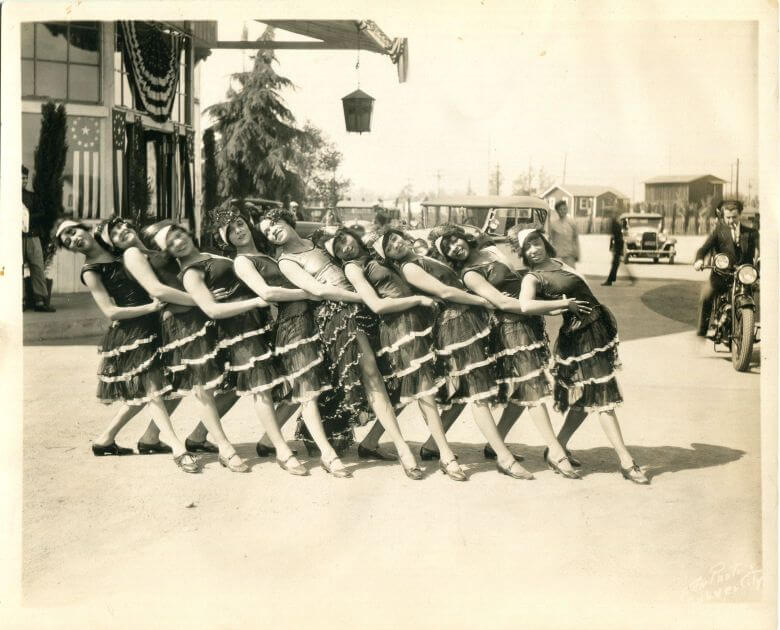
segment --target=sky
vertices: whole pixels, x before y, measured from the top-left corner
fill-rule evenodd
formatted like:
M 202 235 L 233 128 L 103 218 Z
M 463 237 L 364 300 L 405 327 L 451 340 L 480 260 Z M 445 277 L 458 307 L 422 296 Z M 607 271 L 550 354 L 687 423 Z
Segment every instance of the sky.
M 643 181 L 656 175 L 710 173 L 729 181 L 732 165 L 740 159 L 740 192 L 757 191 L 757 25 L 746 21 L 641 21 L 533 20 L 518 12 L 461 12 L 442 21 L 430 14 L 398 13 L 375 21 L 388 36 L 409 38 L 410 68 L 408 81 L 401 85 L 389 57 L 365 52 L 360 54 L 359 86 L 376 99 L 371 133 L 359 135 L 345 132 L 341 98 L 357 87 L 356 51 L 277 51 L 277 71 L 293 81 L 298 89 L 282 93 L 301 126 L 308 119 L 324 131 L 344 155 L 340 174 L 353 180 L 353 190 L 367 189 L 386 199 L 395 197 L 407 183 L 416 191 L 465 192 L 469 184 L 477 194 L 487 194 L 488 172 L 499 164 L 504 179 L 501 194 L 512 194 L 512 180 L 523 170 L 542 167 L 560 184 L 566 163 L 565 183 L 612 185 L 636 201 L 643 200 Z M 224 99 L 233 72 L 251 68 L 250 52 L 214 50 L 202 67 L 201 108 Z M 220 21 L 219 39 L 240 39 L 243 21 Z M 259 36 L 265 25 L 248 21 L 249 39 Z M 279 30 L 277 40 L 303 39 Z

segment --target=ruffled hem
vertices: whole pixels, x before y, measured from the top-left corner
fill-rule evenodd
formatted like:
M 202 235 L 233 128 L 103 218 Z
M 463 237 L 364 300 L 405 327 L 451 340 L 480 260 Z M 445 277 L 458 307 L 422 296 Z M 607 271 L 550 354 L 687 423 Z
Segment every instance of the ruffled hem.
M 131 380 L 134 377 L 150 368 L 152 364 L 157 358 L 157 353 L 155 352 L 151 357 L 130 371 L 117 376 L 106 376 L 102 374 L 97 374 L 100 380 L 105 383 L 113 383 Z
M 447 356 L 453 353 L 453 351 L 466 347 L 481 339 L 487 337 L 490 333 L 490 328 L 486 327 L 473 336 L 466 340 L 445 345 L 444 347 L 437 350 L 437 354 L 444 356 Z
M 239 342 L 249 338 L 263 334 L 271 330 L 272 326 L 270 324 L 261 328 L 246 332 L 236 336 L 225 339 L 221 339 L 217 344 L 217 347 L 221 349 L 225 349 Z
M 459 377 L 469 373 L 481 367 L 484 367 L 492 364 L 495 362 L 493 357 L 489 357 L 484 360 L 476 363 L 469 364 L 458 370 L 450 371 L 448 373 L 449 376 L 454 377 Z
M 238 372 L 252 369 L 258 362 L 270 359 L 274 354 L 272 350 L 269 351 L 261 355 L 251 357 L 249 362 L 238 366 L 234 366 L 227 362 L 226 361 L 224 366 L 227 371 Z
M 598 354 L 605 352 L 615 347 L 620 342 L 616 335 L 610 342 L 603 346 L 594 349 L 586 353 L 580 355 L 564 358 L 557 355 L 555 359 L 556 363 L 564 365 L 570 365 L 575 362 L 579 362 L 594 357 Z
M 209 320 L 203 326 L 200 330 L 188 336 L 171 342 L 163 346 L 158 350 L 162 353 L 167 352 L 184 345 L 199 337 L 203 336 L 207 333 L 209 326 L 213 326 L 213 321 Z
M 321 339 L 319 334 L 315 334 L 315 335 L 304 339 L 298 340 L 280 347 L 277 346 L 275 350 L 276 355 L 282 355 L 287 353 L 301 346 L 306 344 L 315 342 Z
M 215 359 L 219 352 L 219 348 L 216 348 L 215 350 L 200 357 L 193 359 L 181 358 L 181 365 L 185 366 L 190 365 L 201 365 L 207 362 L 207 361 Z M 181 367 L 171 366 L 167 369 L 174 371 L 177 369 L 184 369 Z
M 413 341 L 418 338 L 427 336 L 432 334 L 433 330 L 432 326 L 422 331 L 413 331 L 408 333 L 393 343 L 389 346 L 386 346 L 380 349 L 376 352 L 376 356 L 381 356 L 385 354 L 397 352 L 403 346 Z
M 571 382 L 566 384 L 569 388 L 573 388 L 578 386 L 582 386 L 590 384 L 601 384 L 606 383 L 616 378 L 616 373 L 614 371 L 609 374 L 601 377 L 595 377 Z
M 282 376 L 271 381 L 271 382 L 258 385 L 248 390 L 241 390 L 235 389 L 235 393 L 239 396 L 246 396 L 261 393 L 272 389 L 276 387 L 287 383 L 286 377 Z
M 543 348 L 547 345 L 547 341 L 541 341 L 525 346 L 517 346 L 513 348 L 509 348 L 499 351 L 493 355 L 496 359 L 504 357 L 509 357 L 521 352 L 526 352 L 538 349 Z
M 589 413 L 607 411 L 611 411 L 623 405 L 622 401 L 620 402 L 614 402 L 603 405 L 598 405 L 586 406 L 574 404 L 569 407 L 571 408 L 578 408 L 583 410 Z
M 131 344 L 120 346 L 109 351 L 98 351 L 98 355 L 102 358 L 106 358 L 120 355 L 121 354 L 136 349 L 142 345 L 153 342 L 157 337 L 156 333 L 149 336 L 138 340 L 137 340 Z
M 482 401 L 486 399 L 498 396 L 500 388 L 496 387 L 489 390 L 477 393 L 470 396 L 464 397 L 451 398 L 444 403 L 444 407 L 445 409 L 457 404 L 469 404 L 469 403 Z
M 290 374 L 286 374 L 284 375 L 287 380 L 292 382 L 293 381 L 314 368 L 324 362 L 324 360 L 322 357 L 318 357 L 316 360 Z M 332 386 L 328 386 L 329 390 Z
M 161 389 L 146 395 L 145 397 L 130 399 L 120 399 L 122 398 L 113 399 L 99 398 L 98 400 L 103 404 L 111 404 L 120 401 L 130 406 L 136 406 L 145 405 L 155 398 L 162 397 L 173 389 L 171 385 L 166 385 Z
M 442 387 L 444 387 L 447 379 L 441 378 L 436 381 L 432 387 L 424 391 L 418 392 L 411 396 L 401 396 L 397 408 L 405 406 L 426 396 L 432 396 L 438 393 Z
M 226 379 L 226 374 L 223 373 L 214 379 L 202 385 L 203 388 L 207 390 L 219 387 Z M 186 389 L 188 390 L 176 389 L 171 391 L 166 397 L 166 399 L 174 399 L 181 398 L 193 393 L 195 391 L 193 387 L 192 389 Z
M 496 379 L 498 383 L 502 383 L 511 384 L 524 382 L 544 375 L 547 379 L 551 379 L 550 371 L 546 368 L 540 368 L 521 376 L 515 376 L 500 378 Z
M 414 359 L 409 362 L 409 367 L 397 372 L 394 372 L 385 376 L 386 379 L 399 379 L 409 375 L 421 369 L 425 364 L 436 360 L 436 353 L 432 350 L 431 352 L 421 357 Z

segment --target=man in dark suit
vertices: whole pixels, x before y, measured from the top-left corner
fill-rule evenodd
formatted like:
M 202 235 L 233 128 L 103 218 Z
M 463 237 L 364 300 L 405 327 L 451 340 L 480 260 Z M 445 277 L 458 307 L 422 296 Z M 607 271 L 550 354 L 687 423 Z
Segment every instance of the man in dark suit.
M 45 235 L 42 223 L 44 216 L 44 209 L 40 207 L 37 197 L 34 192 L 27 190 L 29 172 L 26 167 L 22 165 L 22 188 L 23 218 L 22 233 L 23 259 L 29 269 L 34 302 L 33 307 L 35 311 L 46 312 L 52 312 L 56 310 L 48 304 L 48 290 L 44 273 L 44 261 L 41 237 Z
M 602 283 L 602 286 L 610 286 L 617 280 L 617 273 L 624 250 L 625 245 L 622 227 L 615 211 L 609 211 L 607 217 L 609 220 L 611 238 L 610 239 L 610 250 L 612 253 L 612 261 L 610 271 L 606 281 Z M 634 282 L 634 278 L 631 274 L 627 266 L 624 268 L 632 285 Z
M 758 250 L 758 231 L 740 223 L 740 219 L 743 209 L 743 203 L 738 200 L 722 200 L 718 205 L 719 221 L 702 246 L 697 252 L 693 269 L 700 271 L 704 264 L 704 258 L 709 254 L 725 254 L 728 258 L 731 266 L 754 263 Z M 706 336 L 713 304 L 716 297 L 729 290 L 730 284 L 728 280 L 712 271 L 702 293 L 697 335 Z

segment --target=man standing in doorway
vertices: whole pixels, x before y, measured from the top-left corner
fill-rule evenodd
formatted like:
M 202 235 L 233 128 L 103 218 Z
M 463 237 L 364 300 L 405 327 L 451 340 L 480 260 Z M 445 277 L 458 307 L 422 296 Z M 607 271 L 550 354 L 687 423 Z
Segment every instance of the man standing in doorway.
M 559 258 L 573 269 L 580 258 L 579 239 L 578 231 L 574 220 L 569 217 L 567 203 L 565 200 L 558 200 L 555 205 L 555 209 L 559 220 L 550 222 L 550 240 Z
M 56 312 L 54 308 L 49 305 L 47 298 L 48 292 L 44 272 L 44 265 L 43 252 L 40 238 L 43 230 L 41 223 L 44 213 L 34 192 L 27 190 L 29 171 L 23 164 L 22 169 L 22 188 L 23 218 L 22 233 L 23 259 L 29 269 L 32 286 L 34 304 L 33 309 L 40 312 Z

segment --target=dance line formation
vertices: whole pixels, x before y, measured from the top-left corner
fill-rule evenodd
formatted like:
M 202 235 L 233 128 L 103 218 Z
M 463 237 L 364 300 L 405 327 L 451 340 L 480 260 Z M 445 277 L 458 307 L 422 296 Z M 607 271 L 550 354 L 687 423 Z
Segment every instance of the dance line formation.
M 301 476 L 309 474 L 281 434 L 281 427 L 301 409 L 295 436 L 333 477 L 352 477 L 340 459 L 355 440 L 355 427 L 372 424 L 358 447 L 359 459 L 397 460 L 409 479 L 423 479 L 418 459 L 402 436 L 397 417 L 406 406 L 418 409 L 431 435 L 418 451 L 420 460 L 439 460 L 439 470 L 455 482 L 469 479 L 445 433 L 466 410 L 485 438 L 484 457 L 495 460 L 496 471 L 515 479 L 535 478 L 506 446 L 505 437 L 526 407 L 545 447 L 543 457 L 548 468 L 567 479 L 581 479 L 581 465 L 567 448 L 571 437 L 589 415 L 596 415 L 618 458 L 622 477 L 637 484 L 650 483 L 625 446 L 615 411 L 623 399 L 615 374 L 619 367 L 617 322 L 608 308 L 596 299 L 584 278 L 557 256 L 543 231 L 513 228 L 511 239 L 526 268 L 518 269 L 489 243 L 458 225 L 439 226 L 429 234 L 430 250 L 420 255 L 409 234 L 388 227 L 363 235 L 345 227 L 318 230 L 307 239 L 297 234 L 295 214 L 281 207 L 262 212 L 241 200 L 228 200 L 213 210 L 210 217 L 221 254 L 202 252 L 190 230 L 167 219 L 139 229 L 124 218 L 113 217 L 92 228 L 67 218 L 56 227 L 57 245 L 86 256 L 80 275 L 100 309 L 112 322 L 99 347 L 98 400 L 122 403 L 106 428 L 91 444 L 94 455 L 126 455 L 134 451 L 116 444 L 117 433 L 146 406 L 153 420 L 137 444 L 139 453 L 170 453 L 178 467 L 189 474 L 202 471 L 197 452 L 217 453 L 220 464 L 233 472 L 250 471 L 226 435 L 221 421 L 240 397 L 250 397 L 264 435 L 255 446 L 259 457 L 273 456 L 285 472 Z M 197 400 L 201 421 L 183 442 L 177 435 L 170 419 L 182 398 L 191 394 Z M 551 349 L 543 316 L 562 315 L 559 337 Z M 556 436 L 547 404 L 566 415 Z M 384 432 L 394 444 L 397 456 L 378 447 Z

